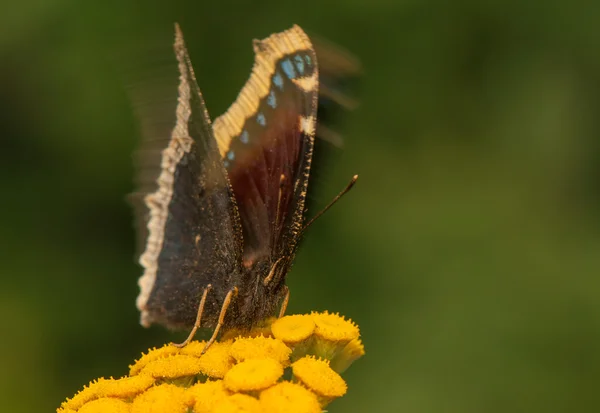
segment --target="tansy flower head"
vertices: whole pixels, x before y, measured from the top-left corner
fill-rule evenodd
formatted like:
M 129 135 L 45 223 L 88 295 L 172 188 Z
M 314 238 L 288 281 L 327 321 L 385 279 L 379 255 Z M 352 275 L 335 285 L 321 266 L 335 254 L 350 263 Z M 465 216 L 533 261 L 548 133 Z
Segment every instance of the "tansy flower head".
M 222 380 L 212 381 L 209 380 L 203 383 L 198 383 L 191 387 L 188 392 L 193 401 L 193 408 L 195 413 L 209 413 L 226 398 L 231 394 L 224 387 Z
M 175 379 L 181 377 L 194 376 L 200 373 L 200 359 L 181 354 L 178 354 L 155 360 L 149 363 L 142 369 L 141 373 L 144 374 L 149 375 L 157 379 Z
M 231 329 L 224 333 L 221 339 L 222 341 L 235 339 L 237 337 L 241 336 L 250 338 L 262 336 L 266 337 L 270 337 L 272 335 L 271 330 L 271 324 L 277 319 L 273 317 L 264 320 L 256 326 L 251 329 L 250 331 L 241 329 Z
M 315 330 L 315 323 L 310 315 L 292 315 L 283 317 L 275 321 L 271 326 L 271 330 L 275 338 L 280 340 L 290 346 L 296 345 L 310 338 Z
M 162 384 L 149 389 L 144 393 L 135 398 L 131 406 L 131 413 L 187 413 L 191 401 L 184 388 L 171 384 Z
M 154 348 L 149 350 L 147 354 L 142 354 L 142 357 L 130 366 L 130 375 L 132 376 L 137 374 L 149 363 L 156 360 L 180 353 L 178 348 L 170 344 L 158 349 Z
M 349 320 L 345 320 L 342 316 L 326 312 L 322 313 L 317 313 L 313 312 L 311 315 L 316 326 L 315 331 L 314 353 L 322 358 L 330 360 L 336 357 L 340 351 L 342 351 L 349 342 L 358 338 L 360 334 L 357 326 Z
M 311 316 L 316 326 L 315 334 L 324 339 L 337 342 L 348 342 L 359 337 L 359 329 L 351 320 L 345 320 L 343 316 L 326 312 L 322 313 L 312 312 Z
M 365 354 L 364 346 L 359 338 L 357 338 L 349 342 L 331 361 L 330 365 L 335 371 L 339 373 L 343 373 L 354 361 L 361 357 Z
M 78 413 L 101 413 L 105 412 L 120 413 L 129 413 L 131 410 L 129 404 L 120 400 L 112 398 L 101 398 L 92 401 L 86 404 L 80 409 L 79 408 Z
M 130 367 L 130 376 L 119 379 L 100 379 L 91 383 L 71 399 L 67 399 L 57 411 L 61 413 L 90 413 L 161 412 L 170 413 L 255 412 L 318 413 L 326 404 L 346 393 L 346 384 L 338 373 L 344 371 L 351 363 L 364 354 L 364 348 L 360 340 L 358 327 L 338 315 L 326 313 L 315 313 L 308 315 L 287 316 L 274 321 L 268 320 L 258 328 L 247 332 L 227 333 L 228 340 L 216 342 L 202 355 L 206 342 L 193 341 L 183 348 L 167 345 L 157 349 L 151 349 Z M 284 380 L 284 368 L 291 365 L 291 380 Z
M 316 396 L 308 390 L 300 385 L 289 382 L 282 382 L 260 393 L 260 399 L 261 405 L 265 413 L 321 413 L 321 408 Z
M 241 362 L 229 370 L 223 379 L 225 387 L 229 390 L 235 392 L 248 392 L 262 390 L 274 385 L 283 374 L 283 366 L 276 360 L 264 358 L 266 359 L 252 359 Z
M 201 363 L 201 372 L 208 377 L 215 378 L 223 378 L 226 373 L 233 365 L 234 361 L 230 354 L 231 341 L 224 342 L 214 342 L 209 349 L 203 354 L 200 352 L 195 352 Z M 181 350 L 185 353 L 187 346 Z M 204 346 L 204 342 L 202 344 L 196 348 Z
M 269 337 L 257 336 L 259 337 L 239 337 L 232 345 L 230 349 L 230 355 L 238 362 L 250 359 L 257 359 L 270 358 L 279 362 L 282 364 L 287 365 L 292 350 L 280 340 Z
M 221 403 L 214 408 L 213 413 L 263 413 L 259 402 L 256 398 L 247 395 L 241 394 L 234 394 L 224 399 Z
M 86 387 L 72 398 L 63 403 L 62 407 L 65 409 L 77 410 L 87 403 L 94 400 L 102 398 L 121 398 L 125 399 L 132 398 L 144 391 L 154 384 L 154 378 L 148 375 L 139 375 L 132 377 L 127 377 L 119 379 L 107 379 L 101 378 L 96 381 L 92 382 Z
M 292 370 L 295 379 L 317 395 L 321 401 L 321 405 L 325 405 L 335 398 L 343 396 L 347 390 L 347 385 L 340 375 L 331 369 L 328 361 L 317 359 L 311 356 L 306 356 L 292 364 Z

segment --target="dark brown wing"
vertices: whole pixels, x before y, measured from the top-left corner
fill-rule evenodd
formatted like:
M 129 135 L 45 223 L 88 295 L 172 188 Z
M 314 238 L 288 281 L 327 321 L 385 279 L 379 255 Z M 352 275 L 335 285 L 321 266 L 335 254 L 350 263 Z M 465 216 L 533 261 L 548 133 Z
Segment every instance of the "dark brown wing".
M 251 76 L 235 101 L 225 114 L 215 120 L 214 129 L 239 209 L 244 237 L 244 259 L 247 265 L 267 257 L 273 262 L 283 255 L 292 255 L 302 223 L 316 127 L 318 84 L 318 73 L 316 56 L 309 39 L 297 25 L 290 29 L 254 43 L 255 61 Z
M 146 218 L 147 237 L 144 251 L 140 258 L 144 273 L 139 282 L 141 290 L 137 300 L 137 306 L 142 313 L 141 321 L 144 326 L 156 322 L 172 327 L 185 327 L 193 324 L 202 290 L 207 284 L 213 284 L 211 301 L 205 311 L 209 320 L 217 315 L 224 295 L 238 281 L 233 278 L 238 274 L 242 256 L 242 233 L 236 206 L 202 96 L 197 85 L 181 32 L 177 26 L 174 46 L 180 74 L 175 124 L 160 153 L 151 153 L 154 157 L 146 167 L 150 170 L 158 164 L 159 173 L 155 180 L 155 190 L 143 196 L 147 211 Z

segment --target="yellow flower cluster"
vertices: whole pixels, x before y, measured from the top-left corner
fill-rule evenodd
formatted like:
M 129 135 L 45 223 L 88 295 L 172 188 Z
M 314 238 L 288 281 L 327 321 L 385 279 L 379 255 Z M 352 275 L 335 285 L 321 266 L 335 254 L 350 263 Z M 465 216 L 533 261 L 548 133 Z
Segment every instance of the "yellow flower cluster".
M 227 332 L 220 342 L 216 342 L 202 355 L 205 342 L 194 341 L 181 349 L 171 345 L 151 350 L 130 366 L 130 375 L 119 379 L 99 379 L 91 383 L 71 399 L 67 399 L 56 412 L 61 413 L 159 413 L 232 413 L 253 412 L 319 413 L 329 402 L 346 394 L 347 386 L 339 374 L 348 368 L 352 362 L 364 355 L 364 348 L 360 340 L 358 326 L 338 315 L 325 312 L 290 316 L 269 320 L 263 325 L 249 332 Z

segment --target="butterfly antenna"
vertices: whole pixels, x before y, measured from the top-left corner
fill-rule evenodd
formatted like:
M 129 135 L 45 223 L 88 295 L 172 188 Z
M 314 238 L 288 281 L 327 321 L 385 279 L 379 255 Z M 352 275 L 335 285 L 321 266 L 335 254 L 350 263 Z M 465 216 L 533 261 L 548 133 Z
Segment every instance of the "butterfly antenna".
M 351 190 L 355 184 L 358 178 L 358 175 L 354 175 L 351 180 L 345 188 L 323 209 L 312 218 L 310 220 L 302 229 L 302 233 L 320 217 L 334 205 L 337 201 L 341 199 L 341 197 Z

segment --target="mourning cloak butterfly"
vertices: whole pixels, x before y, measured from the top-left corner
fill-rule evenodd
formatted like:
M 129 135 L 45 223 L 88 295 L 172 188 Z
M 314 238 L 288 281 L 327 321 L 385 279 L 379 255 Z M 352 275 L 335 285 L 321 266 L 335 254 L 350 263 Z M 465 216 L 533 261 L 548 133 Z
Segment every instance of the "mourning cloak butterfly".
M 143 216 L 145 249 L 140 258 L 144 271 L 139 283 L 141 290 L 137 300 L 143 326 L 160 323 L 171 328 L 194 328 L 184 345 L 191 339 L 199 326 L 216 328 L 209 344 L 215 339 L 220 328 L 248 328 L 273 315 L 279 304 L 283 313 L 289 297 L 285 277 L 290 268 L 303 232 L 307 190 L 315 137 L 319 78 L 316 55 L 308 36 L 297 26 L 254 43 L 255 61 L 251 76 L 230 108 L 211 124 L 180 30 L 176 25 L 174 48 L 180 74 L 175 126 L 157 158 L 160 166 L 155 191 L 147 193 L 143 199 L 147 213 Z

